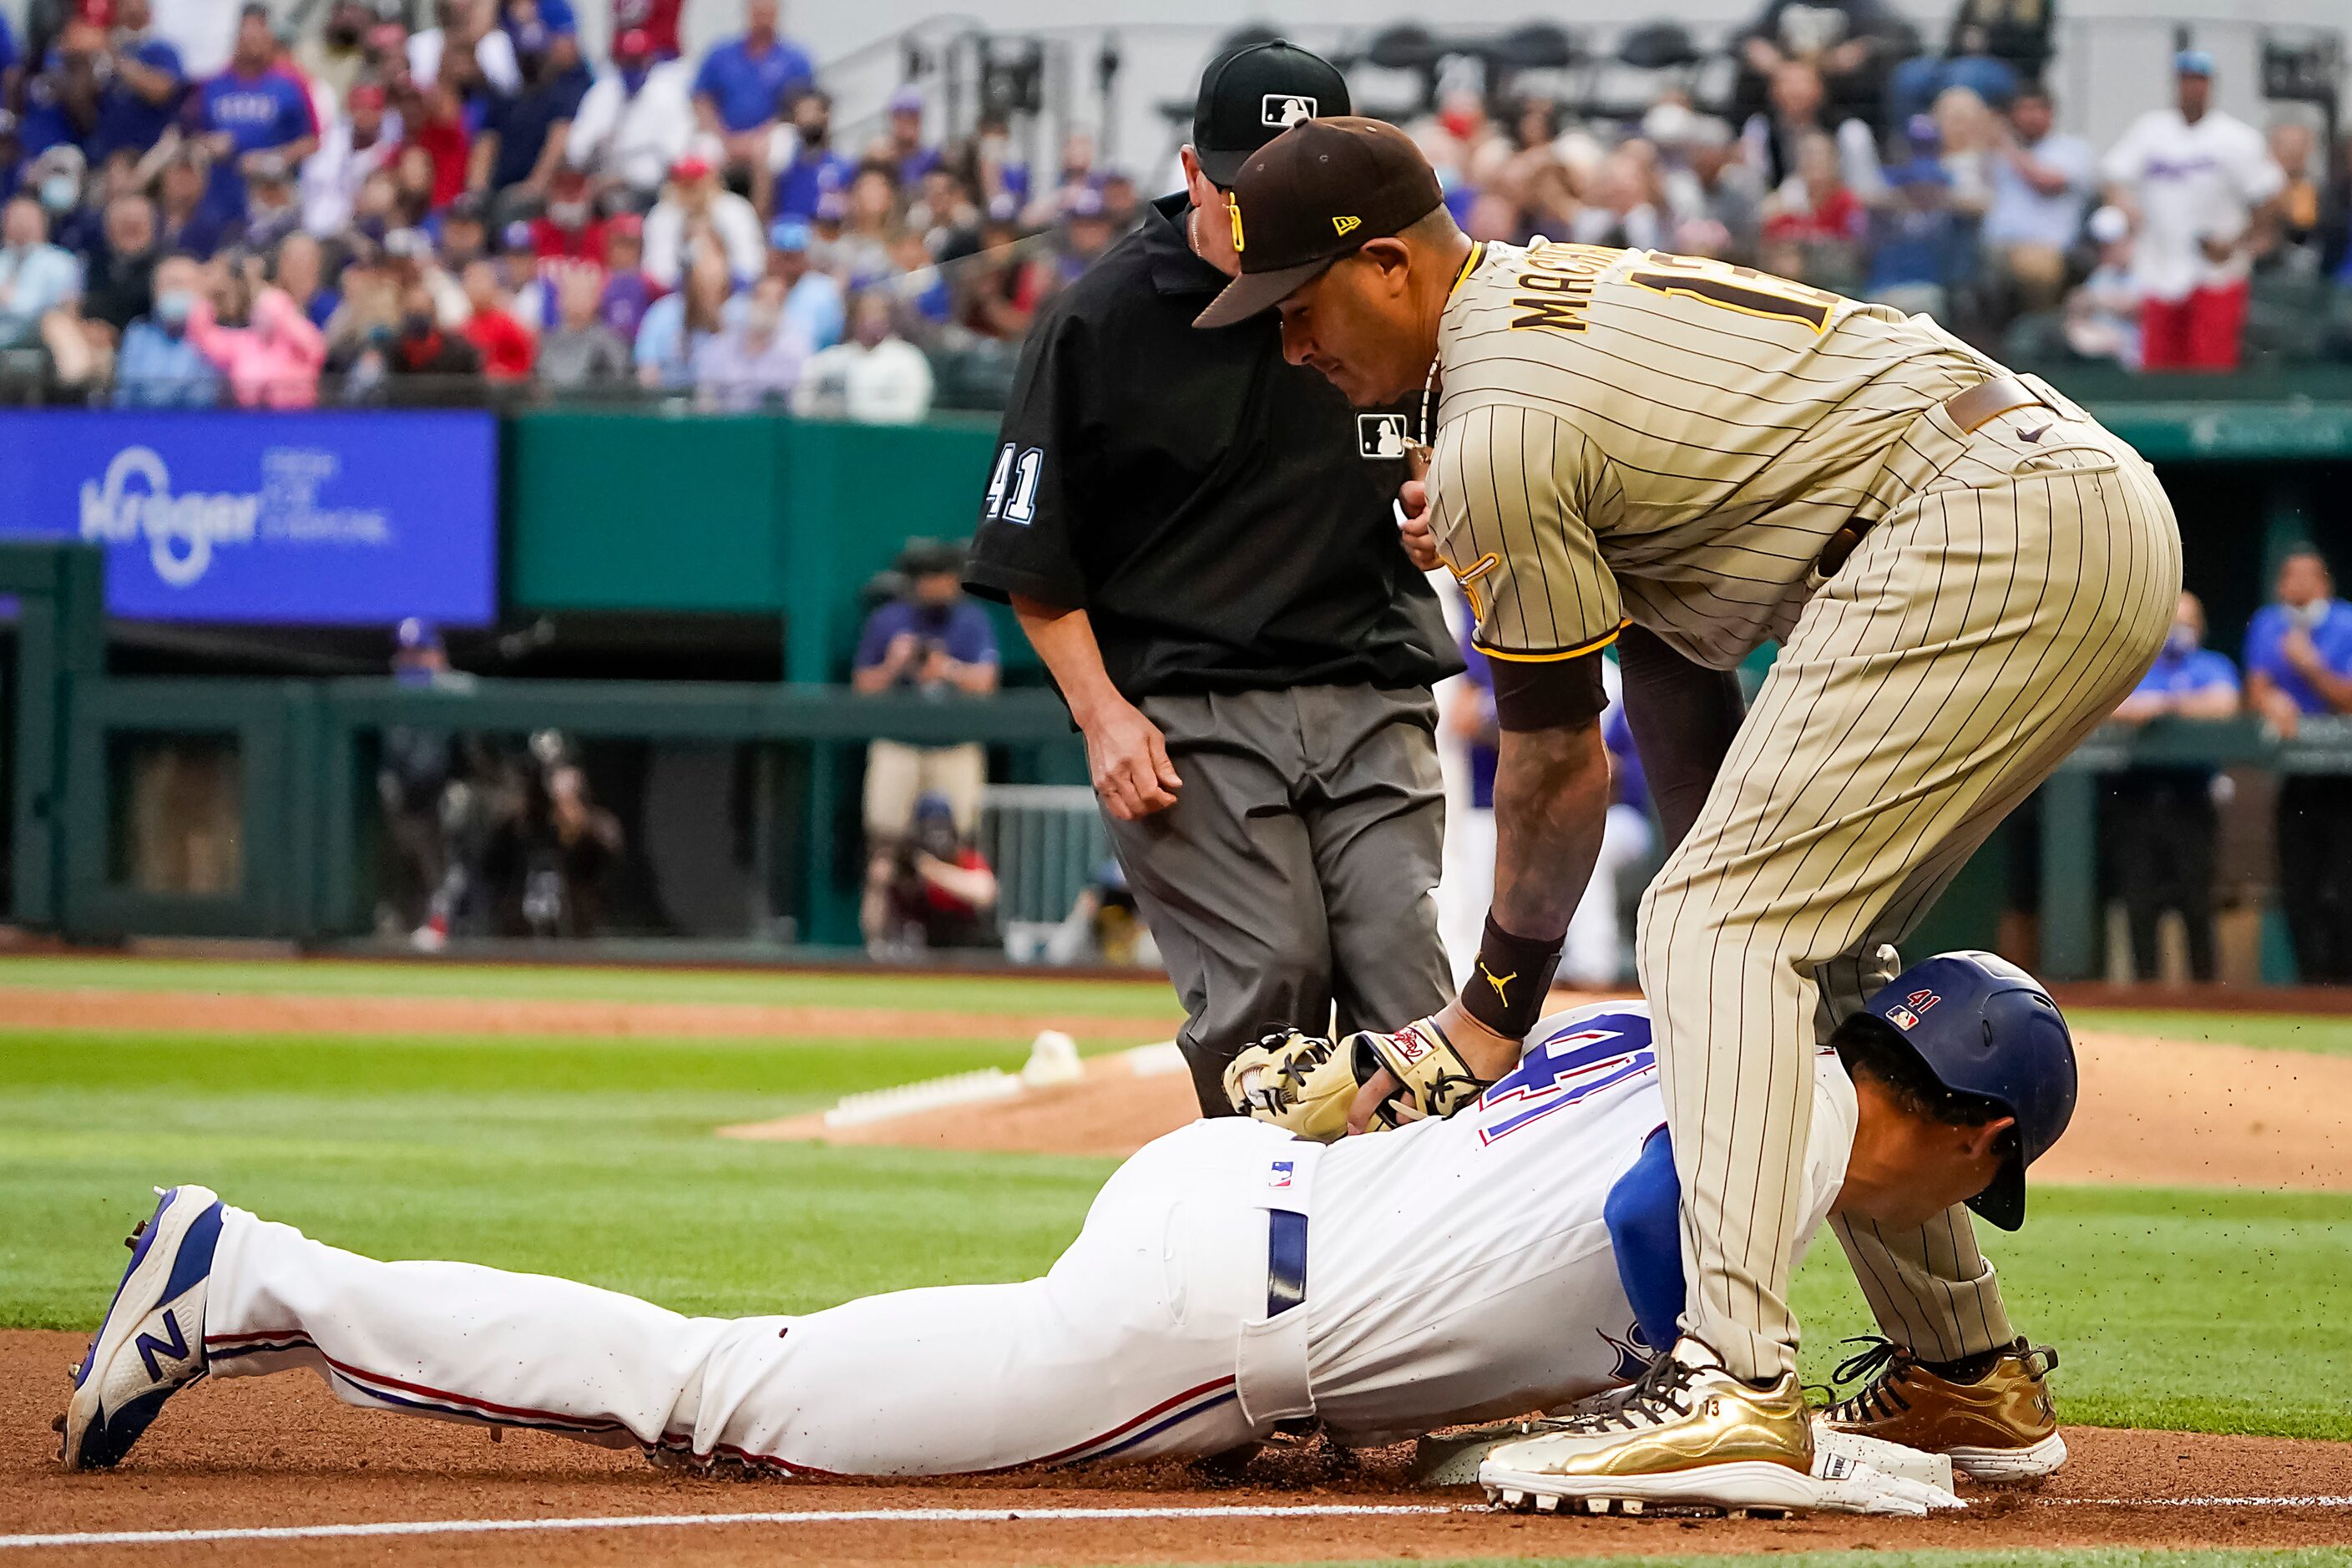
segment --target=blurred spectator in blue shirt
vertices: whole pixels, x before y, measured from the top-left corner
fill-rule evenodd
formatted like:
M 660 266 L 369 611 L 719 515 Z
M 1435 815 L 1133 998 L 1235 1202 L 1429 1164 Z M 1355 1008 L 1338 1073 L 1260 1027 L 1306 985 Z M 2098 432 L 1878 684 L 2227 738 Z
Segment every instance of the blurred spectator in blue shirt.
M 2258 711 L 2284 736 L 2294 734 L 2301 716 L 2352 712 L 2352 605 L 2335 597 L 2332 573 L 2316 549 L 2294 551 L 2281 564 L 2276 583 L 2276 602 L 2257 612 L 2249 625 L 2244 650 L 2251 700 Z
M 843 192 L 856 174 L 856 163 L 831 147 L 831 99 L 822 91 L 811 86 L 793 96 L 788 111 L 793 147 L 773 182 L 772 211 L 778 219 L 813 220 L 824 195 Z
M 2110 876 L 2126 910 L 2135 973 L 2143 982 L 2160 979 L 2159 922 L 2166 910 L 2178 910 L 2185 927 L 2189 976 L 2203 983 L 2215 975 L 2212 914 L 2214 851 L 2218 829 L 2212 768 L 2140 767 L 2111 779 L 2101 820 Z M 2206 618 L 2197 595 L 2183 592 L 2165 647 L 2139 685 L 2115 711 L 2117 721 L 2133 724 L 2168 716 L 2199 720 L 2229 720 L 2241 710 L 2238 671 L 2226 656 L 2202 647 Z
M 599 320 L 625 343 L 635 343 L 646 313 L 661 292 L 643 270 L 642 219 L 634 214 L 621 214 L 609 220 L 605 226 L 604 257 L 605 279 L 599 311 Z
M 242 184 L 239 208 L 234 216 L 215 213 L 207 205 L 208 184 L 203 151 L 184 145 L 166 161 L 156 179 L 155 192 L 162 247 L 168 252 L 179 252 L 205 260 L 223 246 L 236 237 L 242 229 Z
M 1910 313 L 1946 318 L 1952 257 L 1958 226 L 1952 203 L 1952 181 L 1937 156 L 1937 142 L 1932 120 L 1916 116 L 1909 132 L 1912 156 L 1885 170 L 1886 191 L 1871 215 L 1872 254 L 1864 288 L 1868 299 Z
M 724 162 L 730 170 L 764 169 L 769 135 L 789 91 L 814 79 L 814 66 L 805 53 L 779 34 L 780 0 L 747 0 L 745 36 L 717 45 L 706 56 L 694 81 L 694 100 L 700 128 L 721 137 L 726 149 Z
M 962 551 L 934 541 L 910 541 L 899 561 L 902 589 L 868 616 L 853 662 L 852 687 L 862 695 L 908 689 L 928 695 L 989 695 L 999 688 L 1000 655 L 992 621 L 961 589 Z M 879 852 L 907 834 L 918 799 L 933 793 L 945 796 L 959 831 L 969 837 L 975 826 L 986 777 L 986 749 L 977 742 L 944 746 L 913 746 L 882 739 L 869 746 L 862 806 L 870 845 Z
M 634 357 L 640 384 L 649 389 L 681 391 L 693 386 L 695 360 L 703 345 L 730 325 L 740 308 L 724 254 L 714 245 L 698 247 L 688 265 L 682 286 L 653 301 L 646 310 L 635 337 Z
M 2041 310 L 2056 306 L 2063 290 L 2068 256 L 2082 237 L 2087 205 L 2096 187 L 2096 154 L 2084 139 L 2054 132 L 2054 107 L 2047 90 L 2033 85 L 2017 93 L 2005 118 L 2006 132 L 1991 171 L 1992 198 L 1981 229 L 1986 250 L 2021 309 Z
M 79 148 L 95 128 L 102 88 L 101 65 L 104 54 L 104 32 L 93 22 L 78 16 L 69 16 L 21 86 L 22 108 L 20 132 L 24 154 L 35 157 L 58 145 Z
M 901 188 L 912 189 L 940 160 L 940 152 L 924 142 L 925 98 L 920 89 L 908 84 L 896 91 L 887 103 L 887 142 L 879 153 L 894 163 Z
M 2295 735 L 2304 717 L 2352 712 L 2352 605 L 2334 596 L 2332 574 L 2318 551 L 2305 547 L 2290 554 L 2279 567 L 2275 603 L 2257 613 L 2248 629 L 2244 653 L 2251 702 L 2270 726 L 2284 736 Z M 2279 888 L 2301 978 L 2306 984 L 2352 981 L 2352 792 L 2339 774 L 2289 774 L 2281 781 L 2277 809 Z
M 76 330 L 68 309 L 78 300 L 81 288 L 82 269 L 71 254 L 47 241 L 47 222 L 40 204 L 21 194 L 10 199 L 0 216 L 0 348 L 29 347 L 41 342 L 48 334 Z
M 154 279 L 154 304 L 147 315 L 133 321 L 126 330 L 115 363 L 114 404 L 122 407 L 213 406 L 221 388 L 218 372 L 195 348 L 186 335 L 186 326 L 204 282 L 202 268 L 187 257 L 170 257 L 158 265 Z
M 822 351 L 840 342 L 846 325 L 846 302 L 841 285 L 830 273 L 814 268 L 810 263 L 811 226 L 804 219 L 782 216 L 771 227 L 769 271 L 784 281 L 788 289 L 783 309 L 787 322 L 796 328 L 814 351 Z
M 246 170 L 257 161 L 269 161 L 271 167 L 295 168 L 318 146 L 320 129 L 308 89 L 292 73 L 278 65 L 278 47 L 267 5 L 256 2 L 246 5 L 240 14 L 235 48 L 228 69 L 201 84 L 193 97 L 188 116 L 192 132 L 214 159 L 207 205 L 219 217 L 241 216 L 247 208 Z
M 92 163 L 101 163 L 117 151 L 125 149 L 142 154 L 156 145 L 179 114 L 187 79 L 177 49 L 151 31 L 152 20 L 151 0 L 116 0 L 115 26 L 105 44 L 110 71 L 98 96 L 96 125 L 87 146 Z

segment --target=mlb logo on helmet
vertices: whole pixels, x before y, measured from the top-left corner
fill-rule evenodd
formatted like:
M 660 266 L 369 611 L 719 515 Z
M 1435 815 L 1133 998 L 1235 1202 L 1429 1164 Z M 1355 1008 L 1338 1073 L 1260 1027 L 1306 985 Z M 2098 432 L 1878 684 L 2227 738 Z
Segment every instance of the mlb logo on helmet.
M 1885 1015 L 1889 1020 L 1906 1029 L 1916 1027 L 1919 1022 L 1917 1015 L 1908 1007 L 1898 1005 L 1889 1006 Z
M 1320 104 L 1316 97 L 1300 94 L 1267 93 L 1262 99 L 1261 123 L 1266 126 L 1286 129 L 1303 121 L 1316 118 Z

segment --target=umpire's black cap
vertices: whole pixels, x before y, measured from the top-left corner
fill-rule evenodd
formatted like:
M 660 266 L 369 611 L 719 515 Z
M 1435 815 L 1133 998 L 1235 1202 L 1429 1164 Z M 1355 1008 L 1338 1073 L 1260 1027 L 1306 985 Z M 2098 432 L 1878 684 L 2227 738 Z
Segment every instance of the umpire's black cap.
M 1192 144 L 1203 172 L 1218 185 L 1230 188 L 1249 155 L 1299 121 L 1352 113 L 1348 84 L 1337 68 L 1318 56 L 1278 38 L 1229 50 L 1212 62 L 1202 78 L 1194 117 Z

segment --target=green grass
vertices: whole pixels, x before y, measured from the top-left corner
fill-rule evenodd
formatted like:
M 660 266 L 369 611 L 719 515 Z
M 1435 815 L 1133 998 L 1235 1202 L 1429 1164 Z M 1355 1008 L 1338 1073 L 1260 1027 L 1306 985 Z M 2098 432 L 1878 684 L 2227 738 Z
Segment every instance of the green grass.
M 2192 1550 L 2069 1547 L 2057 1549 L 1948 1550 L 1772 1552 L 1769 1560 L 1778 1568 L 2352 1568 L 2352 1548 Z M 1756 1555 L 1697 1555 L 1481 1559 L 1397 1559 L 1318 1563 L 1314 1568 L 1396 1568 L 1409 1560 L 1413 1568 L 1718 1568 L 1759 1561 Z M 1286 1565 L 1260 1564 L 1256 1568 L 1290 1568 Z
M 712 1126 L 817 1109 L 853 1090 L 987 1066 L 1017 1067 L 1021 1048 L 957 1042 L 683 1043 L 442 1037 L 429 1040 L 0 1034 L 0 1325 L 85 1328 L 100 1310 L 122 1257 L 113 1241 L 149 1206 L 148 1185 L 201 1180 L 243 1205 L 379 1257 L 448 1257 L 583 1279 L 691 1311 L 796 1310 L 902 1286 L 1025 1276 L 1067 1244 L 1108 1162 L 953 1155 L 717 1140 Z
M 1010 1013 L 1071 1012 L 1156 1020 L 1177 1016 L 1181 1010 L 1167 982 L 869 973 L 809 973 L 757 970 L 635 969 L 613 967 L 332 961 L 259 962 L 42 956 L 0 958 L 0 986 L 275 994 L 382 995 L 583 1001 L 848 1006 Z
M 2082 1031 L 2150 1036 L 2171 1039 L 2237 1045 L 2259 1049 L 2303 1051 L 2352 1057 L 2352 1017 L 2262 1013 L 2095 1009 L 2070 1010 L 2068 1021 Z
M 2149 1190 L 2116 1187 L 2035 1187 L 2027 1225 L 2012 1236 L 1979 1225 L 1979 1238 L 2001 1272 L 2005 1296 L 2020 1331 L 2058 1348 L 2063 1364 L 2054 1380 L 2064 1420 L 2097 1425 L 2352 1439 L 2352 1194 Z M 1869 1316 L 1839 1247 L 1824 1235 L 1796 1280 L 1793 1301 L 1808 1328 L 1806 1376 L 1822 1381 L 1841 1351 L 1832 1335 L 1867 1332 Z

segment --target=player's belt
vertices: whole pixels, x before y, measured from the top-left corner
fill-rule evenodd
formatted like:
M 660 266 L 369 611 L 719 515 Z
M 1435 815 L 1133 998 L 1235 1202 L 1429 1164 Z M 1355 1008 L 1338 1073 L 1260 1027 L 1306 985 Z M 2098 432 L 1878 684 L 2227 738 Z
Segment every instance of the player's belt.
M 1266 1315 L 1270 1320 L 1302 1303 L 1305 1299 L 1308 1216 L 1297 1212 L 1272 1208 L 1268 1212 L 1269 1226 Z
M 1941 410 L 1963 435 L 1970 434 L 2003 415 L 2026 406 L 2048 406 L 2042 395 L 2013 376 L 2000 375 L 1973 385 L 1946 400 Z M 1880 519 L 1851 520 L 1828 539 L 1819 559 L 1818 570 L 1824 578 L 1834 575 Z

